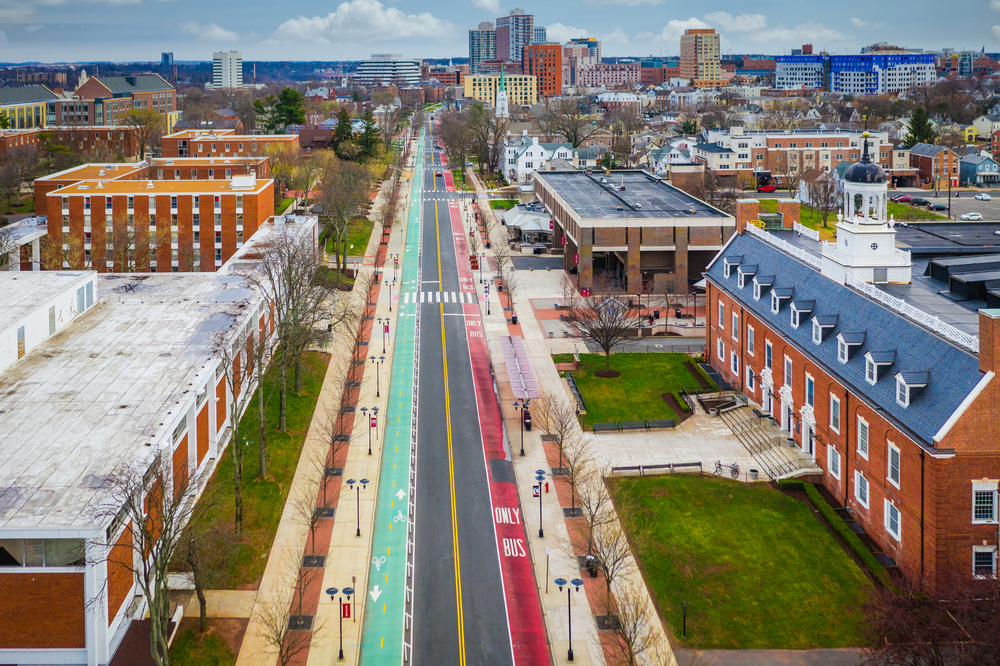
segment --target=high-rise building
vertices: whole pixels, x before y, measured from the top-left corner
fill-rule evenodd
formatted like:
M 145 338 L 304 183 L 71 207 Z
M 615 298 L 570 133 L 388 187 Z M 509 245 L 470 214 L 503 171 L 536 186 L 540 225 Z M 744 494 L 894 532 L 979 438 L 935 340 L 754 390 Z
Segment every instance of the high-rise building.
M 161 55 L 161 67 L 172 67 L 174 63 L 174 54 L 171 52 L 162 52 Z
M 576 86 L 579 72 L 582 68 L 596 65 L 599 61 L 599 42 L 593 41 L 596 48 L 591 49 L 589 45 L 576 43 L 576 39 L 571 41 L 562 47 L 562 82 L 564 86 Z
M 555 43 L 536 43 L 524 47 L 523 51 L 522 70 L 524 74 L 536 76 L 537 80 L 537 93 L 539 100 L 561 94 L 563 82 L 562 73 L 562 45 Z
M 833 92 L 857 95 L 876 95 L 904 91 L 934 81 L 937 77 L 934 54 L 868 54 L 864 55 L 808 55 L 776 57 L 775 74 L 775 87 L 779 89 L 825 89 Z
M 533 27 L 533 34 L 532 43 L 543 43 L 547 42 L 547 31 L 545 27 Z
M 215 52 L 213 56 L 213 80 L 210 86 L 206 84 L 206 89 L 226 89 L 243 87 L 243 64 L 242 53 L 237 51 Z
M 587 47 L 589 57 L 595 58 L 595 62 L 593 64 L 600 62 L 601 56 L 601 45 L 600 41 L 592 37 L 582 37 L 580 38 L 572 38 L 567 42 L 567 46 L 578 46 Z
M 495 25 L 491 22 L 481 22 L 476 30 L 469 30 L 469 74 L 479 74 L 479 62 L 490 60 L 495 60 L 497 56 L 497 46 Z
M 509 62 L 520 62 L 523 48 L 534 40 L 534 30 L 533 15 L 526 14 L 523 9 L 515 9 L 507 16 L 498 18 L 496 22 L 496 35 L 497 59 Z
M 508 109 L 517 106 L 530 106 L 537 103 L 537 80 L 535 76 L 517 74 L 511 75 L 505 73 L 494 75 L 471 75 L 464 78 L 464 94 L 467 99 L 477 101 L 493 107 L 498 107 L 498 94 L 501 90 L 501 77 L 503 81 L 503 90 L 507 103 Z
M 360 62 L 354 76 L 354 82 L 365 86 L 384 85 L 415 86 L 421 81 L 420 60 L 404 60 L 401 54 L 372 54 L 372 59 Z
M 680 76 L 695 81 L 696 86 L 699 82 L 717 81 L 721 80 L 720 47 L 720 35 L 713 29 L 686 29 L 680 40 Z

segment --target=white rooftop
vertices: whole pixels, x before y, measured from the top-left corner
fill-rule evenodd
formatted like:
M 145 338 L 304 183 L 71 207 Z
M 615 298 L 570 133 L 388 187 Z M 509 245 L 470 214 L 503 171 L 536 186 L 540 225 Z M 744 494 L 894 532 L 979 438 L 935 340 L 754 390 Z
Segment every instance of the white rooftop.
M 22 322 L 25 317 L 81 280 L 89 271 L 73 271 L 68 270 L 54 272 L 0 271 L 0 332 L 17 323 Z M 0 409 L 3 409 L 5 397 L 0 397 Z M 0 457 L 4 448 L 0 447 Z

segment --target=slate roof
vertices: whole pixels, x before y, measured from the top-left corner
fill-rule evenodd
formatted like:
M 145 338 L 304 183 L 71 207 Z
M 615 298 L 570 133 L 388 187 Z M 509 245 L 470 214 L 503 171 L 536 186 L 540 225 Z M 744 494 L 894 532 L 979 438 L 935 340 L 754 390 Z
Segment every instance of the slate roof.
M 930 446 L 934 446 L 933 438 L 981 379 L 977 357 L 857 292 L 826 277 L 814 269 L 749 234 L 735 235 L 730 243 L 713 261 L 706 274 L 711 281 L 720 286 L 763 322 L 789 340 L 800 350 L 856 394 L 862 396 L 912 436 Z M 731 270 L 729 279 L 724 277 L 722 257 L 733 258 L 742 255 L 745 264 L 757 264 L 759 273 L 776 275 L 773 291 L 793 291 L 788 300 L 782 300 L 780 312 L 772 314 L 770 291 L 763 293 L 757 302 L 753 297 L 753 282 L 747 279 L 742 290 L 738 286 L 736 270 Z M 911 373 L 928 373 L 926 389 L 912 394 L 909 407 L 902 407 L 895 400 L 895 375 L 901 371 L 908 378 Z M 881 368 L 876 386 L 865 380 L 865 355 L 869 351 L 881 359 L 894 352 L 893 365 Z M 837 336 L 864 332 L 864 343 L 851 347 L 848 364 L 841 364 L 837 357 Z M 834 330 L 827 330 L 819 346 L 812 341 L 812 317 L 839 315 Z M 791 327 L 789 301 L 816 301 L 811 317 L 802 319 L 798 328 Z
M 30 85 L 32 86 L 8 87 L 0 88 L 0 105 L 29 103 L 53 100 L 58 97 L 44 85 Z
M 126 77 L 93 77 L 106 87 L 114 94 L 169 90 L 173 88 L 171 85 L 158 75 L 137 75 Z M 128 79 L 135 79 L 135 84 L 131 83 Z
M 941 152 L 949 149 L 947 147 L 922 143 L 918 143 L 911 147 L 910 150 L 911 154 L 920 156 L 931 157 L 935 156 Z
M 728 148 L 725 148 L 714 143 L 704 144 L 700 143 L 696 144 L 695 148 L 706 152 L 722 154 L 733 154 L 732 150 Z

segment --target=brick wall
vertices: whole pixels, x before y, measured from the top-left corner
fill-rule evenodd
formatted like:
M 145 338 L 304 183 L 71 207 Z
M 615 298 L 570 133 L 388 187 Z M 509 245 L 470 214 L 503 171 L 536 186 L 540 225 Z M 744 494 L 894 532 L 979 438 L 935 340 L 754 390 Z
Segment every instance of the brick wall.
M 0 576 L 0 646 L 7 649 L 86 648 L 84 573 L 13 573 L 4 571 Z
M 130 521 L 113 546 L 109 555 L 107 564 L 108 576 L 107 592 L 108 596 L 108 620 L 109 626 L 133 588 L 134 581 L 133 564 L 134 559 L 133 542 L 133 525 Z

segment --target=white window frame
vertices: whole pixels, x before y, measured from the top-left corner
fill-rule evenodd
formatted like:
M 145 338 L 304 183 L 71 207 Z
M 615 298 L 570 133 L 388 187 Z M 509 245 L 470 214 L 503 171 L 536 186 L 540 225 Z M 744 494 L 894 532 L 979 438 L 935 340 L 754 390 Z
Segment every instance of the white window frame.
M 815 379 L 807 373 L 806 375 L 804 399 L 805 403 L 806 404 L 815 409 Z M 810 391 L 810 386 L 811 384 L 812 390 Z M 810 394 L 811 392 L 811 400 L 810 398 Z
M 973 545 L 972 569 L 973 577 L 979 579 L 994 578 L 997 574 L 997 547 L 994 545 Z M 975 559 L 977 553 L 990 553 L 992 556 L 992 575 L 977 575 L 975 572 Z
M 745 285 L 745 275 L 742 271 L 738 270 L 737 273 L 737 278 L 738 286 L 741 290 Z
M 725 325 L 725 305 L 721 299 L 719 299 L 718 304 L 718 319 L 717 324 L 719 327 L 724 329 Z
M 877 366 L 871 358 L 866 357 L 866 362 L 865 379 L 869 384 L 874 385 L 877 383 Z
M 738 341 L 739 337 L 739 314 L 735 312 L 731 312 L 731 336 L 734 341 Z
M 723 264 L 724 278 L 728 279 L 731 275 L 731 265 L 727 262 L 729 261 L 724 260 Z
M 752 367 L 748 364 L 745 369 L 745 383 L 748 390 L 752 393 L 756 391 L 755 373 L 753 372 Z
M 797 329 L 800 324 L 800 318 L 798 310 L 793 307 L 790 310 L 790 323 L 793 328 Z
M 908 407 L 910 399 L 910 390 L 901 376 L 896 377 L 895 397 L 897 404 L 903 407 Z
M 769 340 L 765 340 L 765 367 L 768 369 L 773 370 L 773 344 Z
M 858 455 L 867 461 L 869 456 L 870 436 L 870 428 L 868 423 L 863 417 L 859 416 L 857 418 L 857 433 L 856 446 Z M 864 434 L 863 443 L 863 449 L 862 446 L 862 439 L 861 434 L 863 430 Z
M 783 377 L 783 385 L 792 389 L 792 381 L 793 365 L 792 361 L 788 356 L 784 356 Z
M 771 296 L 771 312 L 776 315 L 780 309 L 780 304 L 779 299 L 776 293 L 772 291 Z
M 870 505 L 870 485 L 868 481 L 860 471 L 855 470 L 855 497 L 859 504 L 866 509 L 868 509 Z
M 721 336 L 717 338 L 717 356 L 720 361 L 725 362 L 725 354 L 724 343 Z
M 849 359 L 849 348 L 846 342 L 838 337 L 838 361 L 843 364 L 847 363 Z
M 897 541 L 901 541 L 901 513 L 898 508 L 888 499 L 884 499 L 884 526 L 887 533 Z M 892 531 L 890 517 L 894 512 L 896 519 L 896 531 Z
M 747 327 L 746 339 L 747 341 L 747 354 L 750 356 L 754 356 L 755 336 L 755 331 L 753 327 L 748 324 Z
M 730 350 L 730 368 L 734 375 L 739 379 L 739 360 L 738 356 L 734 350 Z
M 830 396 L 830 427 L 835 433 L 840 434 L 841 430 L 841 422 L 842 418 L 841 407 L 841 401 L 837 396 L 831 393 Z M 836 413 L 836 419 L 833 418 Z
M 992 483 L 973 483 L 972 496 L 972 524 L 998 524 L 998 506 L 997 483 Z M 986 492 L 991 494 L 992 502 L 992 517 L 987 519 L 977 519 L 975 515 L 976 503 L 975 501 L 977 493 Z
M 761 296 L 761 285 L 754 279 L 753 292 L 753 297 L 755 301 L 759 300 Z
M 901 453 L 899 448 L 889 442 L 887 445 L 887 462 L 886 477 L 889 482 L 897 488 L 900 488 L 901 476 Z M 894 455 L 896 460 L 895 478 L 893 478 L 893 467 L 892 463 Z
M 827 444 L 827 467 L 829 472 L 835 479 L 839 481 L 841 477 L 842 465 L 842 461 L 840 453 L 832 444 Z

